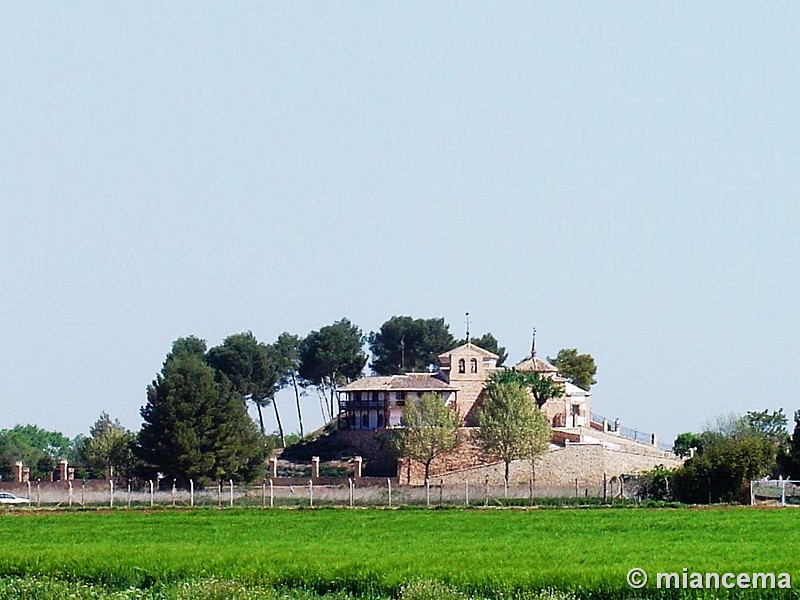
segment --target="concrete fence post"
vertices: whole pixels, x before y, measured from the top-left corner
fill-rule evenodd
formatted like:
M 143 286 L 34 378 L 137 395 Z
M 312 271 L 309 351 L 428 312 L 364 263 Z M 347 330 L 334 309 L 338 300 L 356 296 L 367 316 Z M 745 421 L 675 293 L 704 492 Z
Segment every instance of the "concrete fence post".
M 190 479 L 190 507 L 194 507 L 194 484 L 193 479 Z
M 14 467 L 14 479 L 15 483 L 23 483 L 23 463 L 20 461 L 16 461 Z
M 154 484 L 152 480 L 149 480 L 150 503 L 150 504 L 151 509 L 154 505 Z
M 443 506 L 443 494 L 444 484 L 443 479 L 440 479 L 439 490 L 439 506 Z
M 128 480 L 127 487 L 127 508 L 130 509 L 131 507 L 131 491 L 132 493 L 130 480 Z
M 37 491 L 36 497 L 36 501 L 37 507 L 38 509 L 40 506 L 41 499 L 40 488 L 40 480 L 37 479 L 36 491 Z M 112 494 L 112 498 L 113 500 L 113 496 Z
M 313 509 L 313 479 L 310 479 L 308 483 L 309 491 L 309 507 Z
M 230 493 L 230 507 L 234 507 L 234 485 L 232 479 L 229 479 Z
M 114 504 L 114 483 L 113 479 L 109 480 L 110 498 L 110 508 L 113 508 Z
M 59 463 L 59 481 L 67 481 L 69 475 L 68 464 L 68 460 L 62 459 Z
M 171 489 L 172 507 L 175 508 L 176 506 L 176 496 L 177 494 L 176 481 L 174 478 L 173 482 L 172 491 Z
M 222 481 L 220 480 L 218 484 L 218 509 L 221 509 L 222 504 L 221 503 L 222 485 Z
M 387 477 L 388 497 L 388 505 L 390 509 L 392 506 L 392 490 L 391 479 Z
M 348 478 L 349 492 L 349 507 L 353 509 L 354 503 L 354 480 L 350 478 Z
M 361 479 L 362 477 L 363 458 L 360 456 L 356 456 L 354 460 L 355 461 L 354 466 L 354 479 L 357 481 Z
M 262 509 L 265 508 L 266 490 L 266 480 L 262 481 L 261 490 L 261 505 L 260 505 Z
M 274 490 L 273 479 L 269 479 L 270 497 L 270 508 L 274 508 Z
M 426 506 L 430 508 L 430 482 L 428 478 L 425 479 L 426 500 Z
M 318 480 L 320 475 L 319 474 L 320 460 L 319 456 L 312 456 L 311 463 L 311 480 Z
M 269 459 L 269 469 L 270 475 L 268 476 L 272 479 L 278 478 L 277 477 L 277 458 L 274 458 L 274 457 Z
M 73 500 L 73 486 L 72 481 L 68 481 L 68 506 L 72 508 Z

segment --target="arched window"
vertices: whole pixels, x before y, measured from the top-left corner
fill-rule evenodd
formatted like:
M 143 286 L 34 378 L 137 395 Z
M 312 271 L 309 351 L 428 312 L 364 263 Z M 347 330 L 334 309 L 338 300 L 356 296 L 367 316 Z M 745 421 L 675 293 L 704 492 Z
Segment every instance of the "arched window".
M 466 372 L 465 360 L 463 359 L 459 359 L 458 366 L 458 372 L 462 374 Z
M 471 358 L 470 363 L 470 372 L 473 373 L 477 373 L 478 371 L 478 366 L 477 359 L 475 358 Z
M 379 428 L 383 428 L 384 426 L 384 416 L 383 412 L 378 412 L 377 417 L 377 427 Z

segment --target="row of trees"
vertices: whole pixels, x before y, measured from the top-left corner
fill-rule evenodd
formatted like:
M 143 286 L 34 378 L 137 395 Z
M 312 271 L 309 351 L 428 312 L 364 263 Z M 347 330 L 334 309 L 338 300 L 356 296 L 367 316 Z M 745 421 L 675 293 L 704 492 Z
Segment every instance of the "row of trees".
M 65 459 L 78 469 L 78 477 L 102 477 L 108 468 L 114 466 L 126 471 L 135 463 L 131 448 L 136 435 L 127 429 L 117 420 L 113 420 L 103 412 L 90 429 L 88 436 L 80 435 L 71 440 L 59 432 L 45 430 L 33 425 L 18 425 L 13 428 L 0 431 L 0 479 L 5 480 L 12 478 L 15 462 L 20 461 L 30 469 L 30 476 L 34 479 L 45 479 L 56 470 L 59 461 Z
M 688 458 L 682 466 L 672 470 L 661 468 L 653 470 L 645 479 L 644 494 L 657 499 L 672 499 L 689 503 L 749 502 L 749 481 L 766 477 L 792 479 L 800 479 L 800 411 L 795 412 L 793 433 L 789 435 L 787 418 L 781 409 L 776 411 L 751 411 L 742 416 L 729 415 L 719 418 L 700 432 L 681 433 L 674 442 L 674 449 L 677 454 Z

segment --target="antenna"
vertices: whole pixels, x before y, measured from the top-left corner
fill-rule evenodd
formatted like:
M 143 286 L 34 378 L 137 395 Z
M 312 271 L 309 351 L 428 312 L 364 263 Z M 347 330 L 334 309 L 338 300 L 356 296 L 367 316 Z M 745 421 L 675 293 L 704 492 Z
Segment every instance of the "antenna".
M 536 329 L 534 326 L 532 334 L 531 359 L 536 357 L 536 344 L 535 346 L 536 338 Z
M 470 344 L 470 333 L 469 326 L 470 328 L 469 312 L 466 312 L 465 325 L 466 323 L 466 342 Z

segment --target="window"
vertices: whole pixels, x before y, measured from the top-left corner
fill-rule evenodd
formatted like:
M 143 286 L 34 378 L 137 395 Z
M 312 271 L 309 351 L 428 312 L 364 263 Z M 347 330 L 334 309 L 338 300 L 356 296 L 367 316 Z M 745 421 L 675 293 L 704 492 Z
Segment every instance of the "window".
M 466 372 L 465 360 L 463 359 L 459 359 L 458 366 L 458 372 L 462 374 Z
M 406 396 L 404 391 L 398 391 L 397 393 L 396 391 L 395 398 L 398 400 L 404 400 Z
M 397 401 L 396 402 L 396 406 L 400 407 L 405 406 L 406 403 L 405 400 L 399 400 Z
M 361 392 L 354 392 L 352 397 L 354 402 L 360 402 L 361 400 Z
M 579 404 L 573 404 L 571 407 L 571 414 L 574 416 L 579 416 L 581 411 L 580 412 L 580 408 L 581 408 Z
M 368 413 L 362 413 L 361 420 L 361 427 L 364 428 L 368 428 L 369 426 L 369 417 Z
M 373 402 L 378 402 L 379 400 L 378 394 L 380 394 L 376 391 L 373 391 L 372 394 L 372 398 L 371 398 Z
M 384 414 L 380 411 L 377 416 L 377 427 L 379 428 L 383 428 L 384 426 Z
M 478 371 L 478 366 L 477 359 L 473 357 L 470 361 L 470 372 L 473 373 L 477 373 Z

